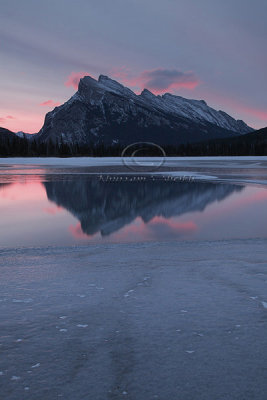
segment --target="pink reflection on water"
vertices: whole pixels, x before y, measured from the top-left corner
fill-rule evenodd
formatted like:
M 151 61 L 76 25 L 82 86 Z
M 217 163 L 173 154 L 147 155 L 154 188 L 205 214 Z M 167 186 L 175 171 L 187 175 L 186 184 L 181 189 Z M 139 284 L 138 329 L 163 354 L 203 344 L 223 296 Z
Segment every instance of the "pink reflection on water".
M 241 212 L 247 210 L 247 215 L 249 215 L 249 211 L 252 206 L 262 206 L 267 200 L 267 192 L 266 188 L 261 188 L 254 186 L 249 186 L 244 189 L 241 193 L 234 193 L 223 201 L 218 203 L 211 204 L 208 208 L 208 213 L 205 213 L 206 217 L 211 220 L 215 217 L 221 216 L 222 217 L 228 217 L 232 214 L 236 214 L 237 212 Z
M 120 216 L 111 220 L 92 221 L 93 225 L 88 220 L 88 225 L 85 229 L 95 234 L 86 234 L 83 230 L 77 216 L 66 208 L 57 205 L 55 201 L 48 200 L 45 187 L 42 182 L 42 177 L 32 179 L 30 176 L 18 176 L 16 183 L 0 184 L 0 245 L 45 244 L 70 244 L 81 241 L 100 242 L 134 242 L 151 241 L 221 239 L 267 237 L 266 224 L 267 189 L 254 186 L 247 187 L 242 191 L 233 193 L 221 201 L 215 201 L 203 209 L 199 208 L 188 212 L 179 212 L 179 205 L 171 218 L 165 218 L 161 216 L 156 216 L 147 222 L 139 216 L 130 222 L 127 214 L 125 220 Z
M 26 182 L 7 183 L 0 187 L 0 197 L 1 201 L 0 205 L 6 202 L 11 201 L 18 201 L 18 207 L 20 207 L 22 201 L 23 203 L 32 202 L 38 200 L 43 199 L 44 195 L 44 190 L 43 186 L 40 181 L 30 182 L 24 181 Z
M 52 206 L 50 207 L 46 207 L 42 210 L 46 213 L 52 215 L 54 215 L 58 213 L 63 211 L 63 208 L 59 206 Z
M 72 235 L 74 238 L 79 239 L 89 239 L 94 237 L 96 235 L 91 235 L 84 233 L 81 227 L 81 223 L 79 222 L 75 225 L 70 225 L 69 227 L 69 231 Z
M 258 189 L 258 187 L 256 192 L 255 189 L 251 187 L 247 189 L 247 195 L 243 197 L 239 197 L 238 201 L 237 201 L 234 203 L 233 204 L 234 207 L 238 207 L 245 206 L 258 203 L 267 201 L 267 191 L 264 187 L 264 189 Z
M 136 218 L 134 222 L 122 228 L 118 232 L 111 233 L 110 237 L 113 242 L 146 241 L 155 240 L 161 240 L 165 237 L 166 239 L 175 238 L 188 237 L 198 229 L 197 225 L 192 221 L 181 222 L 157 216 L 147 223 L 144 222 L 141 217 Z M 89 239 L 93 239 L 97 237 L 98 233 L 91 235 L 84 233 L 80 223 L 75 224 L 77 225 L 69 225 L 69 231 L 74 238 L 82 240 Z
M 137 218 L 134 224 L 128 226 L 122 229 L 116 233 L 112 235 L 112 240 L 116 242 L 121 241 L 130 241 L 138 239 L 142 241 L 159 240 L 181 238 L 187 238 L 198 229 L 197 225 L 192 221 L 188 221 L 182 222 L 171 219 L 166 219 L 162 217 L 158 216 L 145 224 L 141 218 Z

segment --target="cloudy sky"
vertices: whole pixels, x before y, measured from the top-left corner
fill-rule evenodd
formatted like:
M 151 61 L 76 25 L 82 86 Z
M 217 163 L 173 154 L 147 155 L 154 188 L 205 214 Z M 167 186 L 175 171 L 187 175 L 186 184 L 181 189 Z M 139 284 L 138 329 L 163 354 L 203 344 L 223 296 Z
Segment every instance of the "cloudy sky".
M 204 99 L 213 107 L 224 111 L 256 128 L 267 126 L 267 26 L 266 22 L 267 0 L 68 0 L 0 0 L 1 9 L 0 24 L 0 125 L 15 131 L 36 132 L 41 128 L 46 113 L 69 98 L 75 92 L 79 77 L 87 74 L 97 78 L 99 74 L 105 74 L 130 87 L 138 93 L 145 87 L 158 94 L 168 91 L 189 98 Z

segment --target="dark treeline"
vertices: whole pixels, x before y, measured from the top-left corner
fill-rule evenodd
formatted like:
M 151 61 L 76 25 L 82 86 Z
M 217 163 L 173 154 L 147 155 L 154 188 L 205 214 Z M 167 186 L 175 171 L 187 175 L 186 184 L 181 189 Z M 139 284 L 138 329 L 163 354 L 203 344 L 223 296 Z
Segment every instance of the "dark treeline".
M 104 157 L 121 156 L 125 146 L 118 145 L 106 146 L 103 144 L 98 145 L 90 144 L 81 146 L 77 144 L 67 144 L 63 142 L 54 143 L 51 141 L 44 143 L 39 143 L 35 140 L 28 140 L 26 137 L 20 138 L 16 136 L 8 137 L 0 135 L 0 157 L 62 157 L 81 156 Z M 245 135 L 230 140 L 224 139 L 200 143 L 175 146 L 162 146 L 163 149 L 167 156 L 260 156 L 267 155 L 267 138 L 263 135 L 255 140 L 254 136 Z M 151 148 L 139 149 L 135 156 L 162 156 L 162 152 L 152 146 Z M 130 156 L 132 154 L 125 154 Z
M 26 138 L 13 137 L 9 139 L 4 138 L 3 141 L 0 135 L 0 157 L 70 157 L 74 156 L 78 157 L 89 156 L 95 157 L 116 156 L 120 155 L 123 150 L 123 147 L 117 146 L 113 146 L 107 147 L 103 145 L 96 145 L 90 144 L 81 146 L 77 144 L 67 144 L 63 142 L 55 143 L 51 141 L 39 143 L 35 140 L 29 140 Z

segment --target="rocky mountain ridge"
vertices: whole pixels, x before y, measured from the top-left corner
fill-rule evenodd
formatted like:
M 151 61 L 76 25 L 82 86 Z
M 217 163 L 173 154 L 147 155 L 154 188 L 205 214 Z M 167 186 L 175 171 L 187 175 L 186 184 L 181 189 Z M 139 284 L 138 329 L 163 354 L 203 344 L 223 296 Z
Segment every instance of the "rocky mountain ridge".
M 40 142 L 54 141 L 60 141 L 64 143 L 75 143 L 80 145 L 89 144 L 101 144 L 110 145 L 118 143 L 125 145 L 140 141 L 148 141 L 163 145 L 175 145 L 185 143 L 190 143 L 225 137 L 231 137 L 254 131 L 241 120 L 236 120 L 224 112 L 215 110 L 207 105 L 204 100 L 191 100 L 168 93 L 161 95 L 155 95 L 145 88 L 139 96 L 128 88 L 104 75 L 100 75 L 97 81 L 88 75 L 80 80 L 78 91 L 64 104 L 47 113 L 43 127 L 36 136 Z

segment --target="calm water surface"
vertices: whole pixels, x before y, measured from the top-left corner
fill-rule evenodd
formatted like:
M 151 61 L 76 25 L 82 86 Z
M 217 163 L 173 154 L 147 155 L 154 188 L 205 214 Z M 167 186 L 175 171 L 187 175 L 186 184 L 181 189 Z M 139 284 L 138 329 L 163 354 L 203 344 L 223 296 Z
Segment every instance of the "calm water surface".
M 161 178 L 155 179 L 147 176 L 141 181 L 133 176 L 122 176 L 119 181 L 115 179 L 107 180 L 98 175 L 71 173 L 63 169 L 52 174 L 43 170 L 37 173 L 28 169 L 26 174 L 18 174 L 13 169 L 12 174 L 2 172 L 0 183 L 0 247 L 59 245 L 71 245 L 91 243 L 118 242 L 200 240 L 248 238 L 267 238 L 267 232 L 267 189 L 263 187 L 201 182 L 185 182 L 165 180 Z

